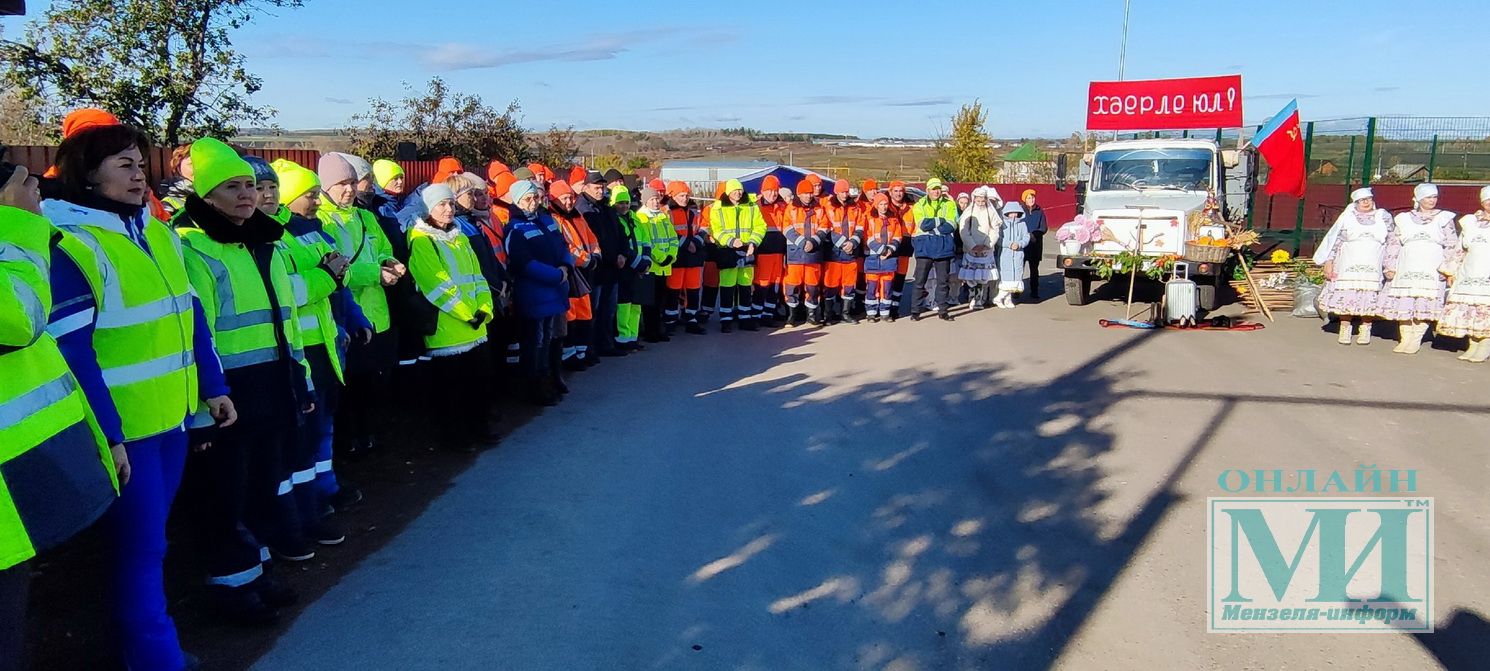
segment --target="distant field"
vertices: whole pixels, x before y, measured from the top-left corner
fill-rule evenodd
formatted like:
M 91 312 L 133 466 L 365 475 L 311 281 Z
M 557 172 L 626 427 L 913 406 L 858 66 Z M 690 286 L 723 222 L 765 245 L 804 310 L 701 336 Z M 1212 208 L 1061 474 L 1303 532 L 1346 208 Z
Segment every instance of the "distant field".
M 784 164 L 790 164 L 857 182 L 865 179 L 923 181 L 928 177 L 927 168 L 933 153 L 933 149 L 917 148 L 877 148 L 816 146 L 804 144 L 787 148 L 767 148 L 702 155 L 669 157 L 678 159 L 707 158 L 768 160 Z
M 842 147 L 801 142 L 764 141 L 707 129 L 656 131 L 581 131 L 576 134 L 577 160 L 591 166 L 596 157 L 615 156 L 625 159 L 640 157 L 647 158 L 654 168 L 669 160 L 761 160 L 794 165 L 857 182 L 865 179 L 923 181 L 929 177 L 928 166 L 934 154 L 931 148 L 899 147 Z M 263 148 L 297 148 L 343 151 L 348 148 L 345 135 L 324 131 L 291 131 L 278 136 L 256 133 L 234 139 L 247 146 Z M 999 140 L 1005 145 L 994 152 L 1000 155 L 1019 145 L 1016 140 Z

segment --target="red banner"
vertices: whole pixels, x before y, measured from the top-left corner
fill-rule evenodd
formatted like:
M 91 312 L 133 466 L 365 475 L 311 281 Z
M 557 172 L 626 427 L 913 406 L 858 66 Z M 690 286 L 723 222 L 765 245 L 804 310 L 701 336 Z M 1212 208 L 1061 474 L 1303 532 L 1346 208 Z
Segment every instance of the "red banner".
M 1087 125 L 1088 130 L 1160 130 L 1241 127 L 1243 118 L 1241 75 L 1215 77 L 1107 82 L 1092 82 L 1089 87 Z

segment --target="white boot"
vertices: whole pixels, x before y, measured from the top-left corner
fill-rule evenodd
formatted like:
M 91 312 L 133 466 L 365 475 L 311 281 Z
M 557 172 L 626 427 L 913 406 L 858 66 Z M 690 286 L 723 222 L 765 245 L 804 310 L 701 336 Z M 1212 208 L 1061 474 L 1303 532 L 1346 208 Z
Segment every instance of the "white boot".
M 1363 321 L 1357 332 L 1355 341 L 1357 345 L 1367 345 L 1371 344 L 1372 338 L 1372 328 L 1371 323 Z
M 1412 338 L 1414 329 L 1413 325 L 1409 322 L 1399 322 L 1399 343 L 1393 350 L 1394 353 L 1406 353 L 1409 342 Z
M 1337 342 L 1342 345 L 1350 345 L 1354 336 L 1354 323 L 1348 318 L 1342 317 L 1338 319 L 1339 329 L 1339 334 Z
M 1407 332 L 1407 337 L 1403 353 L 1411 355 L 1417 353 L 1421 348 L 1423 340 L 1429 325 L 1425 322 L 1412 324 L 1405 328 Z
M 1490 359 L 1490 342 L 1483 338 L 1471 340 L 1471 349 L 1473 353 L 1468 361 L 1474 363 L 1482 363 Z
M 1481 346 L 1482 341 L 1471 337 L 1468 340 L 1468 344 L 1465 351 L 1456 358 L 1461 361 L 1470 361 Z

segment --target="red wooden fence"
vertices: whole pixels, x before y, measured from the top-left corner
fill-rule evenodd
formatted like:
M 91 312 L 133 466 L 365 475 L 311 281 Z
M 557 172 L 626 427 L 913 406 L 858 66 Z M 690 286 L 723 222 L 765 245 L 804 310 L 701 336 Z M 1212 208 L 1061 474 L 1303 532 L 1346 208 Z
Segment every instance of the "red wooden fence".
M 5 160 L 24 166 L 33 173 L 40 174 L 54 164 L 57 146 L 10 146 Z M 246 149 L 245 153 L 261 157 L 269 161 L 287 159 L 311 170 L 316 169 L 321 154 L 318 150 L 295 149 Z M 156 146 L 147 153 L 147 175 L 151 184 L 157 184 L 169 176 L 171 149 Z M 432 178 L 436 171 L 437 161 L 397 161 L 405 169 L 406 181 L 411 186 L 425 182 Z

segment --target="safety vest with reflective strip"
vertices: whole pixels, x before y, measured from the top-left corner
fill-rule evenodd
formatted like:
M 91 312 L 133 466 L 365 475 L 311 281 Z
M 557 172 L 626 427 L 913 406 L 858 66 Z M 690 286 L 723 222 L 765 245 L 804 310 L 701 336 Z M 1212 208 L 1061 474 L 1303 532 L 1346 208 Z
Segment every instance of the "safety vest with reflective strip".
M 186 227 L 178 229 L 187 250 L 187 270 L 202 302 L 225 371 L 279 360 L 282 355 L 275 325 L 282 329 L 291 357 L 304 366 L 303 341 L 297 322 L 298 315 L 289 298 L 293 293 L 284 255 L 276 248 L 269 270 L 270 285 L 279 301 L 277 310 L 273 307 L 252 252 L 242 244 L 217 242 L 199 228 Z
M 766 230 L 766 223 L 757 205 L 747 202 L 737 205 L 725 205 L 714 203 L 707 218 L 709 234 L 720 247 L 730 247 L 735 240 L 739 240 L 746 244 L 758 244 L 763 240 Z
M 144 226 L 145 247 L 133 241 L 119 215 L 50 199 L 43 204 L 43 213 L 66 234 L 59 244 L 86 276 L 98 309 L 93 344 L 104 378 L 120 414 L 125 439 L 132 442 L 178 428 L 199 402 L 194 349 L 194 320 L 192 293 L 179 238 L 166 225 L 146 215 Z
M 581 269 L 590 267 L 591 259 L 598 257 L 601 251 L 598 240 L 582 216 L 576 212 L 572 211 L 566 213 L 556 208 L 551 209 L 552 216 L 559 224 L 575 262 L 575 267 Z
M 679 241 L 671 215 L 664 211 L 648 212 L 645 208 L 635 212 L 637 228 L 644 230 L 647 238 L 650 240 L 652 265 L 649 270 L 651 274 L 663 277 L 672 275 L 672 265 L 678 259 Z
M 422 222 L 409 230 L 410 261 L 409 268 L 419 290 L 430 303 L 440 309 L 435 332 L 424 338 L 429 355 L 437 356 L 459 352 L 486 340 L 487 324 L 474 328 L 468 322 L 483 312 L 488 322 L 494 313 L 489 286 L 481 272 L 479 261 L 467 238 L 455 227 L 447 234 L 437 235 L 427 230 Z
M 43 218 L 16 208 L 0 207 L 0 312 L 0 571 L 35 556 L 35 533 L 58 530 L 50 527 L 79 527 L 92 520 L 79 517 L 85 514 L 96 516 L 97 510 L 79 510 L 76 501 L 45 501 L 24 491 L 29 487 L 43 487 L 43 491 L 89 491 L 112 485 L 117 493 L 108 449 L 81 391 L 53 339 L 45 331 L 51 304 L 49 281 L 49 244 L 56 230 Z M 52 482 L 7 481 L 7 477 L 36 475 L 41 469 Z M 49 529 L 34 528 L 39 521 Z
M 372 213 L 356 207 L 338 208 L 324 197 L 317 217 L 322 221 L 324 230 L 333 238 L 336 250 L 352 261 L 344 281 L 376 333 L 381 333 L 390 329 L 391 321 L 385 290 L 381 283 L 381 269 L 384 262 L 394 259 L 392 248 Z
M 298 316 L 298 323 L 305 347 L 326 346 L 331 364 L 339 380 L 344 380 L 341 360 L 335 349 L 338 327 L 333 317 L 330 297 L 338 288 L 336 281 L 320 264 L 323 258 L 334 250 L 321 231 L 313 230 L 297 236 L 286 229 L 283 238 L 275 244 L 287 264 L 292 297 Z M 292 216 L 288 209 L 282 206 L 273 218 L 282 224 L 288 224 Z

